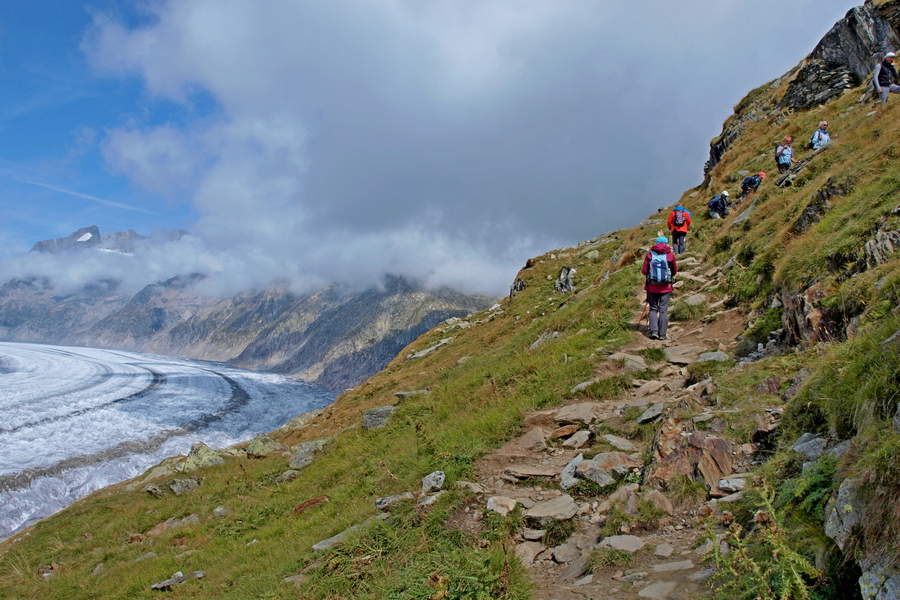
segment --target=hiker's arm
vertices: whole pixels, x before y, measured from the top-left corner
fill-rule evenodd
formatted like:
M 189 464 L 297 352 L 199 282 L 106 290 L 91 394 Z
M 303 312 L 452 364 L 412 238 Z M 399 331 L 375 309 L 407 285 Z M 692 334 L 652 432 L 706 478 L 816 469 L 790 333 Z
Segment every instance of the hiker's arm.
M 879 77 L 882 66 L 882 64 L 878 63 L 875 68 L 873 75 L 873 83 L 876 91 L 880 93 L 882 91 L 879 82 Z
M 776 151 L 775 156 L 778 157 L 782 154 L 786 146 L 780 145 L 776 148 Z

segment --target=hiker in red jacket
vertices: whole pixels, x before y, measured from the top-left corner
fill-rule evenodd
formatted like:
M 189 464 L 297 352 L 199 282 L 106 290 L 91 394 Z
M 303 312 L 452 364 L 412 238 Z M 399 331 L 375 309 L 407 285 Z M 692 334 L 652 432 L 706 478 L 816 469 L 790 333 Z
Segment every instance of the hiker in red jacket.
M 673 244 L 675 253 L 678 254 L 685 252 L 685 238 L 692 220 L 692 216 L 690 212 L 680 205 L 676 205 L 675 209 L 670 214 L 667 221 L 668 227 L 672 235 Z
M 664 236 L 659 236 L 645 257 L 641 272 L 646 276 L 645 289 L 647 293 L 647 302 L 649 306 L 649 338 L 654 339 L 667 340 L 666 333 L 668 319 L 668 306 L 673 288 L 674 277 L 677 271 L 675 256 L 668 244 L 668 239 Z

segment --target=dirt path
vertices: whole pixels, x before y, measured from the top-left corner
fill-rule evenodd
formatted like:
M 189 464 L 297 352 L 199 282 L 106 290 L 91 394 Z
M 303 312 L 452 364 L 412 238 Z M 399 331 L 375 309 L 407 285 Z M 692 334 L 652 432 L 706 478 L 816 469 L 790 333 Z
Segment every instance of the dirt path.
M 674 358 L 648 365 L 656 374 L 653 380 L 637 380 L 627 396 L 604 402 L 593 402 L 586 398 L 575 399 L 562 408 L 529 414 L 526 418 L 527 433 L 480 461 L 478 485 L 495 505 L 516 501 L 531 522 L 517 537 L 517 553 L 530 570 L 535 589 L 535 600 L 651 598 L 676 600 L 701 598 L 710 595 L 704 583 L 711 573 L 709 562 L 704 562 L 710 544 L 700 548 L 707 533 L 702 515 L 709 513 L 704 499 L 673 508 L 667 498 L 652 500 L 667 513 L 650 524 L 621 525 L 607 544 L 631 544 L 620 564 L 591 569 L 585 563 L 590 554 L 610 533 L 610 526 L 601 531 L 611 511 L 604 497 L 576 498 L 577 514 L 571 518 L 576 530 L 568 540 L 550 548 L 543 540 L 542 532 L 528 514 L 552 501 L 566 500 L 560 486 L 562 470 L 576 457 L 590 449 L 589 457 L 599 452 L 642 467 L 651 440 L 641 441 L 630 422 L 635 413 L 659 404 L 673 405 L 673 399 L 686 396 L 688 370 L 684 364 L 703 352 L 731 350 L 745 320 L 739 312 L 723 310 L 721 302 L 707 305 L 715 319 L 670 324 L 668 341 L 647 339 L 645 324 L 640 338 L 622 347 L 595 372 L 595 379 L 641 367 L 621 358 L 624 353 L 640 360 L 639 353 L 649 348 L 665 349 Z M 695 295 L 717 285 L 697 260 L 687 260 L 681 278 L 702 289 L 682 296 Z M 631 483 L 620 506 L 628 513 L 640 499 L 653 492 L 651 488 Z M 576 431 L 589 431 L 592 442 L 578 438 Z M 632 324 L 637 329 L 640 315 L 636 312 Z M 638 468 L 631 479 L 639 480 Z

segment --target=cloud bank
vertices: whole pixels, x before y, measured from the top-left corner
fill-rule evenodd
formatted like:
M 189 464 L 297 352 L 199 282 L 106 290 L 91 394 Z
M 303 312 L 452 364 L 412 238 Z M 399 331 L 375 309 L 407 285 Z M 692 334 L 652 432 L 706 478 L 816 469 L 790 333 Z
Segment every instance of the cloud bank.
M 198 217 L 192 238 L 168 246 L 144 269 L 155 276 L 202 269 L 216 275 L 220 292 L 263 286 L 275 279 L 290 279 L 297 289 L 311 289 L 335 280 L 367 284 L 388 271 L 470 291 L 502 293 L 527 257 L 634 223 L 700 182 L 710 140 L 741 95 L 797 63 L 852 3 L 834 0 L 806 0 L 790 3 L 762 0 L 751 6 L 709 0 L 624 2 L 569 0 L 366 0 L 314 1 L 166 0 L 148 4 L 147 12 L 129 22 L 98 12 L 81 50 L 100 76 L 140 80 L 148 101 L 176 106 L 184 117 L 162 121 L 134 116 L 101 135 L 100 147 L 109 169 L 161 198 L 188 197 Z M 134 268 L 118 270 L 135 280 Z M 198 117 L 197 105 L 212 107 Z

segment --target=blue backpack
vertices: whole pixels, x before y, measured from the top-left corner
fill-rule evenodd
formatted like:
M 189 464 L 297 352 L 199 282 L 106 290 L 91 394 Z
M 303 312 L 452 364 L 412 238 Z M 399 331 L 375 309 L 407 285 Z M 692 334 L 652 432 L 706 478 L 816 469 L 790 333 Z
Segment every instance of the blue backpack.
M 651 256 L 647 278 L 647 283 L 658 284 L 666 284 L 672 282 L 672 277 L 667 258 L 667 254 L 658 254 L 652 251 L 650 251 Z

